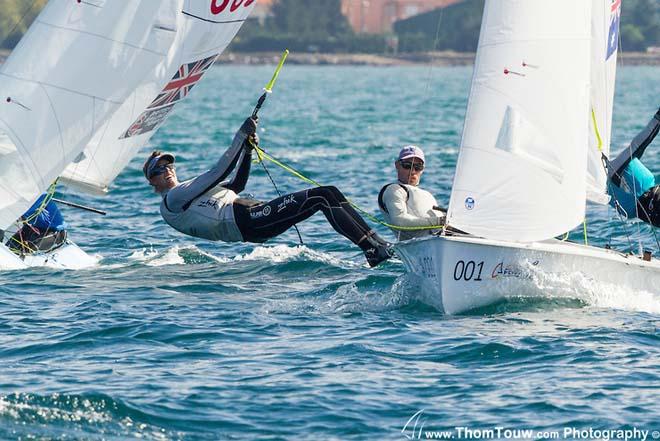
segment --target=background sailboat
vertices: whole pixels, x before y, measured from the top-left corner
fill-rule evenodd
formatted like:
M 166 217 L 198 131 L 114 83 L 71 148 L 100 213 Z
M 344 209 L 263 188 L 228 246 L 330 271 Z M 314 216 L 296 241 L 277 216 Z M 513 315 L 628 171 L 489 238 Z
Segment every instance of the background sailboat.
M 606 175 L 601 156 L 609 152 L 616 57 L 616 43 L 621 5 L 619 0 L 595 0 L 591 2 L 498 0 L 486 2 L 474 74 L 447 220 L 448 225 L 470 234 L 416 239 L 397 246 L 408 271 L 420 275 L 435 305 L 452 314 L 491 303 L 509 295 L 545 295 L 536 280 L 544 275 L 560 276 L 578 273 L 588 278 L 652 292 L 660 290 L 660 264 L 602 249 L 568 243 L 551 239 L 583 223 L 587 198 L 606 203 Z
M 135 155 L 149 140 L 171 113 L 177 103 L 189 95 L 219 55 L 225 50 L 249 15 L 256 2 L 248 0 L 235 7 L 226 2 L 224 8 L 219 7 L 224 3 L 208 1 L 177 1 L 177 11 L 171 23 L 160 25 L 174 33 L 174 41 L 166 57 L 151 71 L 149 81 L 142 81 L 118 110 L 95 134 L 79 157 L 66 168 L 62 175 L 63 182 L 91 194 L 107 193 L 109 186 Z
M 248 0 L 235 7 L 211 1 L 195 2 L 181 0 L 132 2 L 128 4 L 98 0 L 86 2 L 70 2 L 51 0 L 40 14 L 0 71 L 0 96 L 4 97 L 0 111 L 0 138 L 2 142 L 0 169 L 0 229 L 7 229 L 61 174 L 65 182 L 89 192 L 103 192 L 164 121 L 177 103 L 186 96 L 232 39 L 251 11 L 254 1 Z M 20 260 L 0 244 L 0 268 L 19 268 L 23 266 L 48 264 L 70 268 L 93 264 L 80 249 L 71 244 L 49 255 L 33 256 Z M 70 249 L 78 250 L 73 255 L 63 254 Z

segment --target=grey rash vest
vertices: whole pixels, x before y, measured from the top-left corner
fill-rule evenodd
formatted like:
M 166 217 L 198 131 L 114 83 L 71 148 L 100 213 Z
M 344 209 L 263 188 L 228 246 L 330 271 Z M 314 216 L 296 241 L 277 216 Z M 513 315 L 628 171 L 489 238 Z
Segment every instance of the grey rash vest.
M 249 136 L 241 129 L 236 134 L 230 148 L 226 151 L 213 168 L 193 179 L 188 180 L 162 194 L 163 198 L 160 207 L 161 215 L 166 222 L 175 229 L 185 234 L 214 241 L 236 242 L 244 240 L 234 219 L 233 202 L 238 198 L 238 194 L 244 189 L 249 175 L 251 159 L 251 153 L 242 147 Z M 224 181 L 239 163 L 238 172 L 233 179 Z

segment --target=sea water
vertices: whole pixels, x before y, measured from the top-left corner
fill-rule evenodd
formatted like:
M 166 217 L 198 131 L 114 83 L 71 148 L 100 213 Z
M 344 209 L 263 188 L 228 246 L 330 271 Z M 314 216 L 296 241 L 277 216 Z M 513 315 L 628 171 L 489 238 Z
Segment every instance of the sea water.
M 118 178 L 106 198 L 84 197 L 61 186 L 59 197 L 109 211 L 105 217 L 62 207 L 73 241 L 102 260 L 96 268 L 79 271 L 39 269 L 0 273 L 0 439 L 214 440 L 219 439 L 424 439 L 449 435 L 456 439 L 580 439 L 646 431 L 649 440 L 660 430 L 659 296 L 586 283 L 576 275 L 548 283 L 546 300 L 528 299 L 515 293 L 506 302 L 463 315 L 447 317 L 427 305 L 396 259 L 370 270 L 358 249 L 333 231 L 320 213 L 300 225 L 304 246 L 293 231 L 263 245 L 211 243 L 184 236 L 165 225 L 158 212 L 159 197 L 151 192 L 140 171 L 145 156 L 153 147 L 175 153 L 179 177 L 190 178 L 210 167 L 223 153 L 269 79 L 274 66 L 216 66 L 179 107 L 149 145 Z M 366 210 L 376 214 L 379 187 L 394 179 L 393 162 L 401 146 L 413 142 L 426 150 L 427 162 L 421 185 L 435 194 L 441 206 L 448 203 L 471 77 L 471 68 L 405 67 L 286 67 L 260 115 L 260 144 L 272 154 L 321 183 L 336 186 Z M 618 152 L 647 122 L 660 104 L 658 67 L 623 67 L 619 71 L 612 150 Z M 589 243 L 637 252 L 638 241 L 657 251 L 650 227 L 635 223 L 623 225 L 607 207 L 589 207 Z M 256 164 L 246 191 L 263 200 L 277 196 L 261 167 Z M 269 163 L 268 168 L 282 191 L 300 190 L 307 185 Z M 660 171 L 660 139 L 643 156 L 650 169 Z M 383 236 L 393 239 L 387 229 L 374 225 Z M 581 231 L 570 236 L 582 241 Z

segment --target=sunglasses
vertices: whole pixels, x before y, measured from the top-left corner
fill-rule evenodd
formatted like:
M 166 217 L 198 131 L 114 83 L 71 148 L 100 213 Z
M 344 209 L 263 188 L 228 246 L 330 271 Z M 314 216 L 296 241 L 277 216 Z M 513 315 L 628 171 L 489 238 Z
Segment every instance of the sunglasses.
M 408 161 L 401 161 L 399 162 L 402 168 L 406 170 L 409 170 L 413 167 L 415 171 L 423 171 L 424 169 L 424 164 L 422 163 L 415 163 Z
M 174 165 L 170 163 L 170 164 L 163 165 L 155 167 L 151 170 L 149 177 L 149 179 L 160 175 L 164 173 L 169 169 L 170 170 L 174 170 Z

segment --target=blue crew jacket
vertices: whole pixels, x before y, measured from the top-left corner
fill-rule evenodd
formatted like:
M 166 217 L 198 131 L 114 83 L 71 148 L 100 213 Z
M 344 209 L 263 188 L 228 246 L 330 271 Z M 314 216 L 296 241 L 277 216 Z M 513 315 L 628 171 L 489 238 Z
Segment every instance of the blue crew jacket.
M 623 172 L 621 176 L 627 187 L 626 189 L 622 188 L 611 183 L 608 185 L 609 193 L 612 197 L 609 204 L 616 208 L 616 200 L 629 218 L 636 217 L 636 205 L 637 199 L 657 184 L 654 176 L 650 170 L 637 158 L 633 158 Z
M 43 232 L 48 229 L 60 231 L 66 229 L 67 225 L 60 211 L 55 203 L 51 200 L 39 214 L 32 220 L 28 223 Z M 29 218 L 35 214 L 43 202 L 47 195 L 42 195 L 37 200 L 28 210 L 23 216 L 23 218 Z

